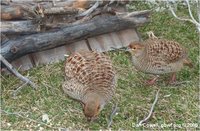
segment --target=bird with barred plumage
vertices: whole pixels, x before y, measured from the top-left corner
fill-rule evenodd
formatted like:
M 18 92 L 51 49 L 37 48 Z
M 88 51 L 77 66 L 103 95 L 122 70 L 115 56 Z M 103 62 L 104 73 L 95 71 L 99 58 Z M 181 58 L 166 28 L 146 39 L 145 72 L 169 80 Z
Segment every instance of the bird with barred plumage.
M 67 94 L 72 98 L 77 100 L 82 104 L 83 108 L 84 115 L 86 116 L 87 120 L 91 121 L 96 119 L 100 112 L 104 107 L 106 103 L 110 101 L 113 95 L 114 95 L 116 83 L 116 77 L 114 69 L 112 65 L 112 63 L 108 56 L 104 55 L 103 53 L 99 53 L 94 51 L 80 51 L 82 52 L 77 52 L 69 56 L 66 61 L 65 66 L 65 80 L 62 86 L 63 90 Z
M 175 83 L 176 79 L 176 72 L 180 71 L 185 65 L 191 67 L 193 66 L 191 61 L 188 57 L 186 49 L 177 42 L 171 40 L 161 39 L 156 37 L 153 33 L 154 32 L 150 32 L 148 33 L 149 37 L 150 38 L 142 42 L 131 42 L 128 47 L 128 50 L 131 54 L 132 58 L 132 62 L 136 69 L 145 73 L 156 75 L 157 76 L 147 82 L 148 85 L 153 85 L 161 74 L 165 74 L 170 73 L 172 74 L 171 78 L 169 82 L 171 84 Z

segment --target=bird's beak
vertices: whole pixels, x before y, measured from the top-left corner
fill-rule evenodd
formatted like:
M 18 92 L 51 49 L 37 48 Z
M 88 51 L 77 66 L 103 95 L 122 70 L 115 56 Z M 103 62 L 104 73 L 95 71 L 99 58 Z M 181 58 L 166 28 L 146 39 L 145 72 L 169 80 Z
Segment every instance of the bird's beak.
M 90 117 L 88 117 L 87 120 L 88 122 L 92 122 L 92 118 Z
M 128 47 L 124 47 L 125 52 L 126 51 L 130 51 L 131 49 Z
M 87 120 L 88 122 L 92 122 L 96 120 L 98 118 L 96 117 L 88 117 Z

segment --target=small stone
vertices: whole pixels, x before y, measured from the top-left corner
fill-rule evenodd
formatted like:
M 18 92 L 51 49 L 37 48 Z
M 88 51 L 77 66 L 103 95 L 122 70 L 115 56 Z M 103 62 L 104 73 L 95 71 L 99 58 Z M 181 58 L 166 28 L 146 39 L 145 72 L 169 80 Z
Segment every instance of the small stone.
M 48 123 L 50 121 L 48 115 L 47 114 L 43 114 L 42 117 L 42 121 Z

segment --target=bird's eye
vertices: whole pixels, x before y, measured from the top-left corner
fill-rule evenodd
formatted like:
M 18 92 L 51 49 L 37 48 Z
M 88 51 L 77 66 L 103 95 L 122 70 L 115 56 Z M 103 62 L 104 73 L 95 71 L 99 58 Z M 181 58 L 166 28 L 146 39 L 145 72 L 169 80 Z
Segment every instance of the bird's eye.
M 133 47 L 132 50 L 135 50 L 136 48 L 137 47 Z

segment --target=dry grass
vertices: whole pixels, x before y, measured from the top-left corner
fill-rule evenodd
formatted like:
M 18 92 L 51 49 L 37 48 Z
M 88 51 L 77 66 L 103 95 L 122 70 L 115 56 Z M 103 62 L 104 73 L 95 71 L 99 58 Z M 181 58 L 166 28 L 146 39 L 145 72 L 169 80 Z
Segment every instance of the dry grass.
M 61 88 L 61 85 L 64 79 L 63 74 L 63 62 L 55 64 L 35 68 L 23 73 L 23 75 L 28 76 L 39 86 L 38 90 L 34 90 L 30 87 L 26 87 L 13 99 L 12 93 L 21 83 L 18 79 L 13 76 L 1 75 L 1 109 L 7 112 L 1 112 L 1 130 L 9 130 L 13 129 L 18 130 L 32 129 L 36 130 L 49 129 L 61 129 L 65 128 L 70 129 L 90 129 L 94 130 L 99 129 L 107 129 L 107 118 L 109 117 L 113 103 L 117 102 L 120 109 L 118 113 L 114 118 L 111 128 L 116 130 L 121 129 L 131 130 L 136 129 L 195 129 L 196 124 L 199 124 L 198 118 L 199 112 L 198 104 L 199 91 L 198 87 L 199 79 L 199 69 L 198 56 L 199 52 L 198 45 L 198 35 L 195 31 L 195 27 L 189 23 L 185 23 L 175 20 L 169 12 L 152 13 L 152 22 L 139 29 L 144 39 L 146 38 L 146 31 L 153 30 L 156 35 L 164 38 L 176 40 L 184 45 L 189 51 L 189 56 L 195 65 L 193 69 L 186 68 L 178 73 L 178 81 L 190 81 L 188 83 L 177 86 L 170 86 L 166 85 L 164 80 L 168 78 L 168 75 L 162 77 L 156 86 L 147 86 L 143 85 L 144 79 L 148 78 L 148 75 L 136 71 L 132 66 L 130 60 L 130 55 L 121 51 L 116 51 L 108 52 L 112 59 L 117 71 L 118 77 L 118 84 L 115 97 L 112 102 L 107 105 L 96 122 L 90 123 L 86 121 L 82 112 L 81 105 L 68 97 L 64 94 Z M 134 127 L 137 123 L 147 115 L 155 96 L 156 91 L 159 87 L 161 89 L 158 101 L 153 114 L 147 125 L 142 127 Z M 42 114 L 48 114 L 50 121 L 46 123 L 42 121 Z M 143 9 L 149 6 L 137 5 Z M 168 123 L 167 127 L 161 127 Z

